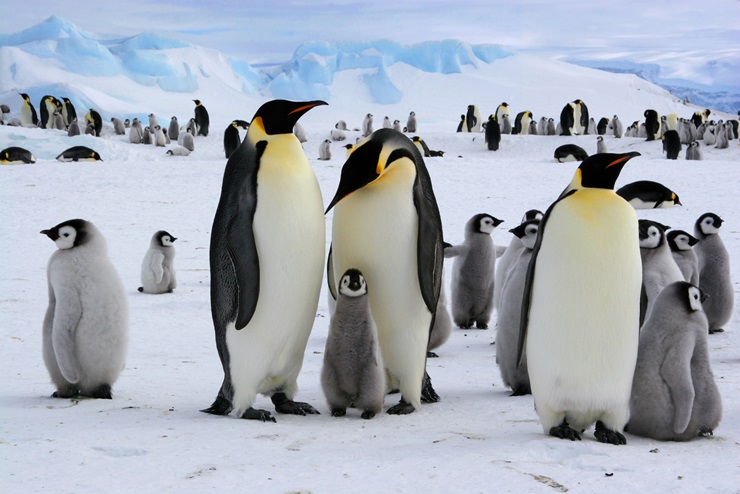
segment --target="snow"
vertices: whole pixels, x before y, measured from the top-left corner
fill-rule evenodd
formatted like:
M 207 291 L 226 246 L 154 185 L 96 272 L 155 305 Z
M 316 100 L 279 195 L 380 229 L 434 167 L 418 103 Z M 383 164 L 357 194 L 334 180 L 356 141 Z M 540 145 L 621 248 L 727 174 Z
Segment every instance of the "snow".
M 11 89 L 3 79 L 0 101 L 19 113 L 21 81 L 32 81 L 38 92 L 54 83 L 54 95 L 75 94 L 78 115 L 94 105 L 104 118 L 104 135 L 68 137 L 61 131 L 0 126 L 0 149 L 13 145 L 30 149 L 39 161 L 34 165 L 0 166 L 0 251 L 5 255 L 0 275 L 0 359 L 6 376 L 0 383 L 0 491 L 5 492 L 192 492 L 208 490 L 263 492 L 640 492 L 736 492 L 740 479 L 737 449 L 740 438 L 740 399 L 738 294 L 740 237 L 736 184 L 740 183 L 740 147 L 735 139 L 727 150 L 704 147 L 705 161 L 664 160 L 659 142 L 604 136 L 610 152 L 642 152 L 626 166 L 617 185 L 643 179 L 663 182 L 678 193 L 684 206 L 637 214 L 690 232 L 700 214 L 713 210 L 725 220 L 721 234 L 732 258 L 736 293 L 735 314 L 724 333 L 709 336 L 711 362 L 724 403 L 724 417 L 712 438 L 671 444 L 628 435 L 626 447 L 598 444 L 589 430 L 580 442 L 561 441 L 542 433 L 530 397 L 509 397 L 495 363 L 495 330 L 455 330 L 427 366 L 441 400 L 405 417 L 382 414 L 366 422 L 352 409 L 345 418 L 332 418 L 323 398 L 319 379 L 329 320 L 324 287 L 300 377 L 298 398 L 319 408 L 321 416 L 277 416 L 277 423 L 262 423 L 200 413 L 215 397 L 222 378 L 210 313 L 208 247 L 225 164 L 221 131 L 235 118 L 249 119 L 258 106 L 275 93 L 242 93 L 242 79 L 231 74 L 228 59 L 200 47 L 159 49 L 171 66 L 189 62 L 200 85 L 196 92 L 175 92 L 132 83 L 128 77 L 85 76 L 65 69 L 56 56 L 44 64 L 16 47 L 1 47 L 14 61 L 0 61 L 2 71 L 13 63 L 29 79 L 15 78 Z M 645 108 L 688 117 L 699 107 L 685 106 L 666 91 L 630 74 L 615 74 L 521 54 L 461 65 L 458 73 L 427 72 L 406 62 L 384 65 L 385 75 L 376 75 L 376 66 L 337 71 L 325 91 L 330 106 L 315 108 L 300 120 L 310 139 L 303 145 L 318 177 L 325 203 L 334 195 L 344 157 L 343 143 L 333 143 L 332 160 L 318 161 L 318 147 L 339 119 L 358 129 L 366 112 L 375 114 L 377 128 L 385 114 L 404 123 L 409 111 L 416 111 L 419 133 L 432 149 L 446 150 L 445 157 L 427 159 L 448 243 L 460 243 L 467 219 L 485 211 L 506 221 L 493 234 L 496 245 L 508 245 L 511 229 L 529 208 L 546 209 L 572 177 L 576 163 L 556 164 L 551 155 L 560 144 L 573 143 L 595 153 L 595 137 L 503 136 L 500 152 L 487 151 L 481 134 L 455 134 L 459 114 L 473 102 L 488 116 L 502 100 L 510 103 L 512 115 L 524 110 L 556 119 L 565 103 L 581 97 L 595 119 L 618 114 L 625 125 L 640 119 Z M 56 400 L 41 356 L 41 324 L 47 303 L 46 264 L 56 246 L 38 231 L 77 216 L 93 221 L 106 237 L 111 258 L 128 289 L 131 340 L 126 367 L 113 389 L 114 400 Z M 211 135 L 195 138 L 195 151 L 188 157 L 168 157 L 163 148 L 134 144 L 112 132 L 108 118 L 157 115 L 161 123 L 176 114 L 182 125 L 191 116 L 194 98 L 201 99 L 211 115 Z M 178 287 L 171 295 L 138 294 L 140 265 L 153 233 L 162 228 L 176 236 Z M 53 157 L 72 145 L 88 145 L 103 155 L 103 163 L 58 163 Z M 391 82 L 401 96 L 392 104 L 380 104 L 365 79 L 376 76 Z M 269 400 L 261 396 L 255 406 L 272 410 Z M 284 90 L 299 90 L 301 84 L 286 80 Z M 327 247 L 331 232 L 331 212 L 327 218 Z M 387 397 L 386 408 L 398 401 L 396 395 Z M 353 142 L 360 132 L 348 131 L 348 142 Z M 715 118 L 733 117 L 713 111 Z

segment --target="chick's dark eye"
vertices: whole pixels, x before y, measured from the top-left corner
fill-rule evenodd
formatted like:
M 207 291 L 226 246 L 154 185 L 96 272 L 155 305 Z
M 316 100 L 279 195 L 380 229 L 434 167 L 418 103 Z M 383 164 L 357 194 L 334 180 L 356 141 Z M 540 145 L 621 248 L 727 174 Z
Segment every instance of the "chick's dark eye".
M 66 233 L 62 235 L 65 237 L 69 237 L 69 235 L 70 234 Z

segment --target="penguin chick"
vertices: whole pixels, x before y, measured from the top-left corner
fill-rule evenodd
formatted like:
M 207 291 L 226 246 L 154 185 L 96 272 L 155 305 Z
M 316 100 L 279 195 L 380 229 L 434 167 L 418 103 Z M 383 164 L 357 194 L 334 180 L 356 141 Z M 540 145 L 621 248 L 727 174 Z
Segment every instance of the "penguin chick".
M 118 135 L 125 135 L 125 123 L 118 118 L 112 116 L 111 121 L 113 125 L 115 134 Z
M 732 318 L 734 303 L 734 291 L 731 278 L 731 274 L 729 253 L 719 235 L 719 231 L 724 221 L 714 213 L 709 212 L 700 216 L 695 223 L 694 236 L 700 241 L 694 248 L 697 255 L 699 271 L 699 287 L 707 297 L 703 307 L 708 320 L 710 333 L 723 332 L 723 326 Z
M 707 340 L 707 319 L 702 309 L 703 295 L 698 288 L 682 280 L 667 286 L 661 293 L 640 332 L 638 356 L 633 382 L 630 402 L 631 416 L 626 429 L 629 433 L 661 440 L 687 441 L 698 436 L 712 436 L 722 417 L 721 397 L 711 369 Z
M 447 305 L 447 297 L 444 282 L 440 286 L 440 293 L 435 314 L 434 322 L 430 332 L 429 341 L 427 348 L 427 358 L 435 358 L 439 357 L 433 350 L 437 349 L 445 343 L 449 338 L 451 334 L 452 322 Z M 441 278 L 444 279 L 444 272 Z M 447 243 L 446 247 L 451 246 Z
M 155 294 L 170 293 L 177 287 L 175 272 L 173 262 L 175 255 L 175 250 L 173 243 L 178 239 L 166 231 L 160 230 L 155 233 L 151 239 L 150 246 L 145 255 L 141 267 L 141 281 L 142 285 L 138 289 L 139 292 Z
M 684 280 L 695 286 L 699 285 L 699 278 L 698 259 L 693 247 L 699 240 L 683 230 L 672 230 L 665 234 L 674 260 L 684 276 Z
M 340 417 L 346 415 L 346 408 L 351 407 L 363 410 L 361 417 L 365 419 L 371 419 L 382 410 L 386 386 L 385 381 L 384 367 L 382 363 L 376 328 L 371 315 L 366 282 L 359 270 L 349 268 L 340 279 L 335 311 L 330 323 L 325 349 L 320 381 L 333 417 Z
M 365 116 L 365 117 L 363 121 L 362 128 L 362 137 L 366 137 L 373 133 L 373 115 L 369 113 Z
M 177 141 L 179 137 L 179 123 L 177 117 L 173 116 L 170 121 L 168 128 L 167 134 L 171 140 Z
M 69 398 L 79 394 L 95 398 L 112 399 L 112 387 L 124 367 L 128 342 L 128 310 L 126 293 L 120 278 L 108 257 L 106 241 L 94 224 L 81 219 L 73 219 L 41 232 L 54 241 L 58 249 L 50 258 L 47 269 L 49 303 L 43 323 L 43 356 L 52 381 L 57 389 L 52 397 Z
M 417 130 L 417 123 L 416 116 L 414 111 L 411 111 L 407 120 L 406 129 L 407 132 L 415 133 Z M 394 124 L 394 129 L 395 127 L 395 122 Z M 399 125 L 400 127 L 400 122 Z
M 331 139 L 326 139 L 319 145 L 319 160 L 331 160 Z
M 683 274 L 674 260 L 664 233 L 669 227 L 650 220 L 642 219 L 638 221 L 640 252 L 642 263 L 642 273 L 644 301 L 641 301 L 641 313 L 640 322 L 642 323 L 652 307 L 661 291 L 671 283 L 684 280 Z
M 166 152 L 167 155 L 172 156 L 189 156 L 190 152 L 189 150 L 181 146 L 177 146 L 177 147 L 171 149 Z
M 608 152 L 606 144 L 604 141 L 603 136 L 598 136 L 597 139 L 597 153 L 606 153 Z
M 493 300 L 495 265 L 495 247 L 491 235 L 494 229 L 503 221 L 485 213 L 481 213 L 473 216 L 467 223 L 465 229 L 465 241 L 461 244 L 445 250 L 445 257 L 454 257 L 451 288 L 452 312 L 453 321 L 460 327 L 465 329 L 470 328 L 474 323 L 478 329 L 487 329 L 493 308 Z

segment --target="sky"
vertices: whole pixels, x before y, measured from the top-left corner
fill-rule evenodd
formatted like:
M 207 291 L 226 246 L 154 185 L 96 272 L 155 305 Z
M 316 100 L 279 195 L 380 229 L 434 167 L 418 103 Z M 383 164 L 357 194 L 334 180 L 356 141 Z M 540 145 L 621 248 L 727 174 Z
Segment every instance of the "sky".
M 701 63 L 708 56 L 719 61 L 740 59 L 740 0 L 712 0 L 711 5 L 694 0 L 669 1 L 613 0 L 607 3 L 588 0 L 505 0 L 472 0 L 462 3 L 455 0 L 430 0 L 418 2 L 339 0 L 328 2 L 313 0 L 273 0 L 269 2 L 239 2 L 223 0 L 79 0 L 64 2 L 45 0 L 24 0 L 20 9 L 16 0 L 0 0 L 4 21 L 0 26 L 0 34 L 13 33 L 31 26 L 56 13 L 90 32 L 112 36 L 131 35 L 150 30 L 216 49 L 254 64 L 288 61 L 299 43 L 310 41 L 365 41 L 385 38 L 405 43 L 455 38 L 470 43 L 500 44 L 523 51 L 530 50 L 556 58 L 623 57 L 635 61 L 658 63 L 670 59 L 684 59 L 684 64 L 666 64 L 679 76 L 686 65 Z

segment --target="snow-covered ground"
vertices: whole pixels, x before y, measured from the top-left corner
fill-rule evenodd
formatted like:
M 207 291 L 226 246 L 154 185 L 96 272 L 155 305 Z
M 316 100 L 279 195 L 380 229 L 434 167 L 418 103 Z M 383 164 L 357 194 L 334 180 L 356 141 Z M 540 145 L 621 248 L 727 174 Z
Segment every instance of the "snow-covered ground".
M 709 336 L 711 362 L 724 404 L 724 417 L 712 438 L 682 443 L 660 442 L 627 435 L 628 445 L 618 447 L 597 443 L 589 430 L 580 442 L 563 441 L 543 434 L 530 397 L 509 397 L 495 362 L 495 330 L 455 330 L 427 366 L 441 400 L 407 416 L 380 415 L 366 422 L 352 409 L 345 418 L 331 418 L 318 382 L 329 321 L 324 288 L 299 381 L 298 399 L 314 404 L 321 416 L 277 416 L 277 423 L 261 423 L 199 413 L 213 401 L 222 378 L 210 314 L 208 246 L 224 168 L 222 131 L 233 118 L 249 119 L 265 96 L 219 92 L 210 87 L 207 93 L 132 93 L 129 113 L 100 107 L 110 115 L 126 117 L 155 111 L 165 123 L 174 114 L 183 122 L 192 115 L 192 98 L 200 97 L 211 111 L 211 135 L 195 139 L 196 152 L 187 157 L 167 157 L 164 148 L 132 144 L 106 126 L 102 137 L 68 137 L 61 131 L 0 126 L 0 149 L 13 145 L 28 148 L 39 158 L 37 164 L 0 167 L 0 253 L 0 361 L 5 377 L 0 382 L 0 491 L 5 492 L 198 492 L 217 489 L 253 492 L 640 492 L 737 492 L 740 481 L 740 370 L 738 309 L 723 333 Z M 397 105 L 373 105 L 360 75 L 346 70 L 333 81 L 329 106 L 313 109 L 301 121 L 310 138 L 303 146 L 316 172 L 326 204 L 334 194 L 344 159 L 343 143 L 332 143 L 332 160 L 318 162 L 318 146 L 340 118 L 356 129 L 365 113 L 373 112 L 377 129 L 386 114 L 403 122 L 412 109 L 419 118 L 418 134 L 446 156 L 426 159 L 442 215 L 445 239 L 453 244 L 462 241 L 465 222 L 476 213 L 487 212 L 506 221 L 492 235 L 497 246 L 509 243 L 511 229 L 528 208 L 546 209 L 572 177 L 576 163 L 557 164 L 551 156 L 558 145 L 572 142 L 595 153 L 595 137 L 503 136 L 500 152 L 487 151 L 481 134 L 456 134 L 457 119 L 472 102 L 487 116 L 504 99 L 512 105 L 512 116 L 522 110 L 556 118 L 566 102 L 582 97 L 596 119 L 617 114 L 627 126 L 648 108 L 689 118 L 696 107 L 684 106 L 666 92 L 633 76 L 610 74 L 528 56 L 514 56 L 456 75 L 428 74 L 400 64 L 390 68 L 405 97 Z M 78 216 L 94 222 L 106 237 L 111 258 L 125 283 L 130 305 L 130 345 L 126 368 L 114 388 L 114 400 L 56 400 L 41 356 L 41 324 L 47 303 L 46 264 L 56 246 L 38 231 Z M 637 214 L 690 232 L 700 214 L 712 210 L 725 220 L 721 234 L 732 258 L 735 287 L 740 279 L 740 205 L 736 190 L 740 180 L 740 147 L 736 139 L 724 150 L 705 147 L 705 161 L 665 160 L 659 143 L 642 139 L 605 137 L 610 152 L 640 151 L 624 170 L 617 185 L 643 179 L 661 181 L 678 193 L 684 206 Z M 173 294 L 153 296 L 138 293 L 140 265 L 153 233 L 162 228 L 176 236 L 178 287 Z M 59 163 L 53 158 L 67 147 L 83 144 L 102 154 L 103 163 Z M 15 95 L 7 101 L 16 116 L 21 102 Z M 550 84 L 545 92 L 535 76 L 544 74 Z M 260 396 L 255 406 L 272 409 L 269 400 Z M 101 94 L 122 90 L 113 81 Z M 331 212 L 327 218 L 327 247 L 331 231 Z M 385 406 L 396 403 L 398 396 L 389 396 Z M 152 94 L 162 95 L 155 109 Z

